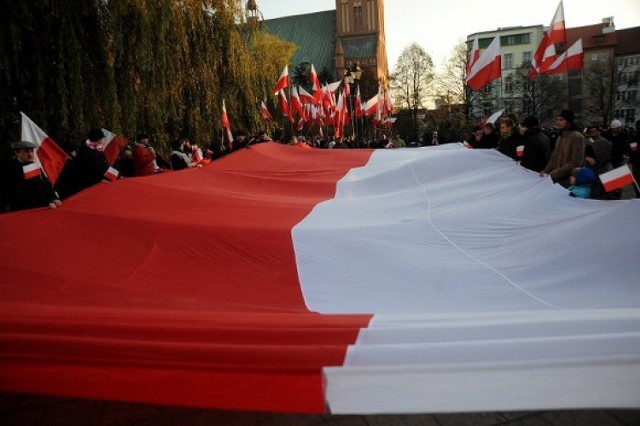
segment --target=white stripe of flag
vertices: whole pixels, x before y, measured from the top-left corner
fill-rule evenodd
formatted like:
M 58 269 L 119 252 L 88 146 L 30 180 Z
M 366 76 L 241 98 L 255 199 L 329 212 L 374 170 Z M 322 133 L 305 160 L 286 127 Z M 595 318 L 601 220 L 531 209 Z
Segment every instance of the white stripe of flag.
M 34 162 L 24 166 L 23 167 L 24 178 L 27 180 L 31 179 L 35 177 L 40 176 L 41 173 L 40 168 L 38 164 Z
M 628 185 L 633 184 L 634 180 L 629 168 L 625 163 L 625 165 L 600 175 L 600 179 L 606 191 L 609 192 L 623 187 Z

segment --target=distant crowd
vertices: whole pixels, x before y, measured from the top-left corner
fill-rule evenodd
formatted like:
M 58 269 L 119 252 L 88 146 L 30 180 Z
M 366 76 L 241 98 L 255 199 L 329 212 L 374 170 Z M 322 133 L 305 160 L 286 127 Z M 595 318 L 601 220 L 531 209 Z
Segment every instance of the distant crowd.
M 88 133 L 86 141 L 71 154 L 54 186 L 34 165 L 36 146 L 33 142 L 19 141 L 11 144 L 13 157 L 1 165 L 0 182 L 0 213 L 45 206 L 54 209 L 60 206 L 65 198 L 105 180 L 138 177 L 201 166 L 238 150 L 272 140 L 264 131 L 248 137 L 243 131 L 237 131 L 233 143 L 216 142 L 202 149 L 183 137 L 171 143 L 171 152 L 168 159 L 158 155 L 152 146 L 150 136 L 141 132 L 131 144 L 125 140 L 109 141 L 117 146 L 117 158 L 110 160 L 106 152 L 105 134 L 99 129 L 93 129 Z M 624 129 L 619 120 L 613 120 L 605 130 L 594 124 L 580 129 L 571 110 L 564 110 L 557 115 L 554 130 L 543 130 L 535 117 L 529 115 L 519 124 L 513 115 L 500 119 L 498 126 L 489 123 L 473 128 L 463 145 L 473 149 L 494 149 L 509 157 L 525 168 L 546 176 L 568 189 L 571 195 L 583 198 L 620 199 L 621 190 L 607 192 L 599 179 L 599 175 L 630 163 L 636 183 L 640 175 L 640 119 L 633 129 Z M 388 149 L 424 146 L 415 142 L 406 143 L 397 133 L 390 137 L 383 134 L 377 139 L 294 136 L 286 143 L 304 148 L 329 149 Z M 434 131 L 425 145 L 440 145 L 438 132 Z M 640 197 L 640 192 L 635 184 L 636 197 Z

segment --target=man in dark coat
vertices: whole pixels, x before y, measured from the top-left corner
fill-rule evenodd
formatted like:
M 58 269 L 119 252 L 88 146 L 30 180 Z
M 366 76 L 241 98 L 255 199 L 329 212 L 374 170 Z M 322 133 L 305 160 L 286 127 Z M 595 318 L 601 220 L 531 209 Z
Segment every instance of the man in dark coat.
M 35 161 L 35 153 L 36 145 L 31 142 L 23 141 L 11 143 L 14 154 L 14 156 L 5 169 L 3 179 L 6 185 L 5 202 L 10 211 L 15 211 L 39 207 L 47 207 L 54 209 L 62 204 L 54 189 Z
M 550 140 L 540 128 L 539 123 L 536 117 L 527 116 L 521 124 L 523 131 L 523 149 L 522 158 L 520 164 L 527 169 L 538 172 L 542 171 L 548 163 L 550 156 Z
M 87 141 L 79 147 L 75 161 L 78 180 L 78 186 L 80 190 L 85 189 L 106 179 L 104 176 L 109 167 L 107 160 L 104 153 L 104 133 L 99 129 L 94 129 L 89 132 Z

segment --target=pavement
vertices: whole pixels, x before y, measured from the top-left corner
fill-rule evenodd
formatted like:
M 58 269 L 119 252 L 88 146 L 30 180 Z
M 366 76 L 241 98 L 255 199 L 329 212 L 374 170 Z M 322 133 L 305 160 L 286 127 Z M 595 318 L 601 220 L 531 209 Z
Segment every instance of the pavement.
M 496 426 L 500 425 L 521 426 L 543 425 L 552 426 L 640 426 L 640 410 L 574 410 L 552 411 L 467 413 L 451 414 L 381 415 L 317 415 L 230 411 L 183 408 L 153 405 L 15 394 L 0 394 L 0 425 L 7 426 L 112 426 L 118 425 L 149 426 L 257 425 L 276 426 L 330 425 L 335 426 L 391 426 L 395 425 L 410 426 Z

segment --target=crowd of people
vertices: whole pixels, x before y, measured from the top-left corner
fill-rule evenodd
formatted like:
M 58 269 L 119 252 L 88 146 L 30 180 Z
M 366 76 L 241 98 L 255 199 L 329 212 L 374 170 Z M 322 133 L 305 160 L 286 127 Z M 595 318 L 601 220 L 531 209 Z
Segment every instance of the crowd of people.
M 11 144 L 13 157 L 2 165 L 0 176 L 0 207 L 3 212 L 39 207 L 59 208 L 65 198 L 101 182 L 119 178 L 139 177 L 194 167 L 198 167 L 248 146 L 273 140 L 263 131 L 251 136 L 239 130 L 231 144 L 216 142 L 202 149 L 185 138 L 179 138 L 172 142 L 170 157 L 166 159 L 156 153 L 148 134 L 140 133 L 132 144 L 126 142 L 118 148 L 117 158 L 110 160 L 106 152 L 105 133 L 99 129 L 92 129 L 83 144 L 71 154 L 54 186 L 44 174 L 34 165 L 36 146 L 33 142 L 19 141 Z M 620 121 L 614 119 L 606 130 L 594 124 L 581 130 L 572 111 L 563 109 L 557 116 L 553 130 L 544 130 L 536 117 L 528 116 L 519 123 L 513 114 L 500 119 L 498 133 L 494 124 L 488 122 L 474 128 L 464 144 L 472 149 L 494 149 L 509 157 L 525 168 L 546 176 L 569 190 L 571 195 L 583 198 L 620 199 L 621 190 L 606 192 L 598 176 L 630 162 L 637 183 L 640 173 L 640 119 L 631 131 L 622 128 Z M 293 136 L 287 143 L 300 147 L 323 149 L 383 149 L 416 147 L 421 145 L 414 142 L 406 143 L 396 132 L 390 139 L 385 131 L 378 138 L 328 137 L 316 137 Z M 428 145 L 440 145 L 438 133 L 434 131 Z M 640 197 L 640 192 L 635 184 L 636 197 Z

